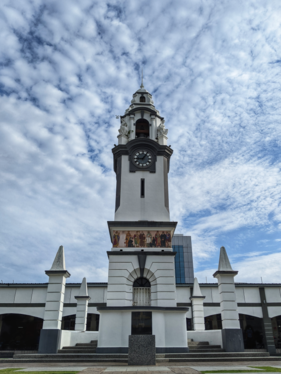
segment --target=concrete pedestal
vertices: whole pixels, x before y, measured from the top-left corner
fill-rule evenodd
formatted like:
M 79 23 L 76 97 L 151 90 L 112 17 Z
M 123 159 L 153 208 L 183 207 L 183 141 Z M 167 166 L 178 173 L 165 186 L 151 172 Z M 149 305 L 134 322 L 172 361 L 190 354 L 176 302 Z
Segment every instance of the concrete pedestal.
M 45 353 L 43 354 L 52 353 L 57 353 L 60 344 L 61 334 L 62 330 L 58 329 L 42 329 L 40 333 L 40 339 L 39 344 L 38 353 Z
M 129 338 L 128 361 L 128 365 L 155 365 L 156 357 L 155 339 L 155 335 L 130 335 Z
M 226 352 L 244 352 L 243 334 L 241 329 L 222 329 L 222 335 L 223 347 Z

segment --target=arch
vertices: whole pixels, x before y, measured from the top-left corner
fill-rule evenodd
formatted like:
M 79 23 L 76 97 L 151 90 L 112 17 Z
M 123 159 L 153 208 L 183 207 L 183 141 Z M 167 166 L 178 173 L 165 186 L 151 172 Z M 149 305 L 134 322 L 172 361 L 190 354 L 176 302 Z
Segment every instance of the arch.
M 143 96 L 140 96 L 140 102 L 146 102 L 145 96 L 141 95 Z
M 148 288 L 149 287 L 150 289 L 151 285 L 148 279 L 143 277 L 140 277 L 136 279 L 133 284 L 133 287 L 144 287 Z
M 149 122 L 146 120 L 142 118 L 136 121 L 136 136 L 137 138 L 140 137 L 148 138 L 149 136 Z
M 88 313 L 87 316 L 87 322 L 86 331 L 99 331 L 99 325 L 100 315 L 98 314 L 92 313 Z M 62 325 L 61 329 L 64 330 L 75 330 L 75 326 L 76 314 L 71 314 L 73 315 L 68 315 L 63 317 L 62 320 Z
M 36 317 L 24 314 L 14 313 L 9 313 L 0 315 L 0 324 L 1 328 L 0 333 L 0 344 L 1 350 L 38 350 L 39 340 L 40 336 L 40 332 L 42 328 L 43 323 L 43 319 Z
M 239 314 L 239 317 L 240 325 L 243 335 L 244 345 L 245 349 L 260 349 L 265 348 L 265 343 L 263 323 L 263 319 L 253 316 L 246 314 Z

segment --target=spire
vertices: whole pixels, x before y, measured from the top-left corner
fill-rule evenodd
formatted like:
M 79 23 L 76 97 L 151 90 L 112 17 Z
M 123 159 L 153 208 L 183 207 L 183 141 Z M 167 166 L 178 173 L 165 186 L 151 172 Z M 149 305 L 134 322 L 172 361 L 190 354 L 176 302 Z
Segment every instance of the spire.
M 221 247 L 220 250 L 220 254 L 218 270 L 221 271 L 233 271 L 233 270 L 230 263 L 225 247 Z
M 64 251 L 64 247 L 61 245 L 58 250 L 56 256 L 52 265 L 51 270 L 66 270 L 65 267 L 65 260 Z
M 141 84 L 140 88 L 144 88 L 143 81 L 143 67 L 142 69 L 141 80 Z
M 88 293 L 87 284 L 86 278 L 84 277 L 81 284 L 79 292 L 79 297 L 88 297 Z
M 197 278 L 194 278 L 193 293 L 192 297 L 203 297 Z

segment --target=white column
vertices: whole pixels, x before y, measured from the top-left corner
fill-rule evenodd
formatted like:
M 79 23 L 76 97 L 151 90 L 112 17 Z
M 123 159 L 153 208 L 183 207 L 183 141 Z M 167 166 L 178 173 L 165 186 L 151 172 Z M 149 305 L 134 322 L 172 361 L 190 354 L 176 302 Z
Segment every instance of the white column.
M 62 316 L 65 292 L 65 285 L 66 279 L 70 276 L 69 272 L 65 269 L 64 250 L 63 246 L 60 246 L 54 261 L 51 269 L 45 272 L 49 277 L 49 281 L 47 291 L 47 295 L 45 307 L 44 320 L 43 325 L 43 329 L 61 329 Z
M 134 120 L 135 116 L 134 115 L 130 115 L 130 126 L 129 130 L 130 132 L 129 136 L 129 140 L 131 140 L 135 139 L 135 131 Z
M 151 115 L 150 117 L 151 117 L 150 135 L 150 139 L 155 140 L 156 140 L 156 119 L 155 115 Z
M 218 287 L 220 298 L 220 304 L 222 323 L 222 333 L 224 349 L 229 352 L 239 352 L 244 351 L 243 335 L 240 327 L 238 309 L 237 305 L 234 278 L 238 273 L 238 271 L 234 271 L 231 266 L 226 252 L 225 248 L 221 246 L 218 271 L 215 272 L 213 276 L 218 279 Z
M 201 330 L 205 330 L 204 311 L 203 302 L 205 298 L 206 297 L 202 295 L 198 282 L 197 278 L 194 279 L 193 294 L 191 298 L 190 296 L 191 303 L 192 301 L 193 322 L 193 329 L 196 331 Z
M 78 331 L 86 331 L 87 320 L 88 304 L 88 300 L 89 302 L 90 298 L 88 295 L 87 285 L 86 278 L 83 278 L 78 296 L 74 296 L 77 301 L 76 317 L 75 324 L 75 330 Z
M 62 317 L 65 293 L 65 286 L 66 278 L 70 277 L 69 272 L 65 268 L 64 248 L 60 245 L 51 269 L 45 272 L 49 277 L 49 281 L 47 291 L 43 325 L 40 335 L 39 347 L 38 352 L 41 353 L 57 353 L 60 342 Z

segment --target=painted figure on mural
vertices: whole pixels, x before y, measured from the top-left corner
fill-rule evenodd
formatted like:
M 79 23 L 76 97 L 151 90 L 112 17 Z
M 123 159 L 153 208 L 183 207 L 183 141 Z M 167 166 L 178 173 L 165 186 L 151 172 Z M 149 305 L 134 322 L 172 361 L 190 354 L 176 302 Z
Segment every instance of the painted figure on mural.
M 123 231 L 120 233 L 119 246 L 120 247 L 125 247 L 126 245 L 126 235 L 125 231 Z
M 171 236 L 170 232 L 166 232 L 166 247 L 171 247 Z
M 166 235 L 164 231 L 163 231 L 161 235 L 160 234 L 161 243 L 161 247 L 166 247 Z
M 126 233 L 125 246 L 128 247 L 128 243 L 130 239 L 131 235 L 129 231 Z
M 152 245 L 150 246 L 155 247 L 156 247 L 156 241 L 154 236 L 152 239 Z
M 134 236 L 134 243 L 135 247 L 139 247 L 139 232 L 138 230 Z
M 118 247 L 119 245 L 119 238 L 120 238 L 118 230 L 117 232 L 116 230 L 113 236 L 113 247 Z
M 139 246 L 143 247 L 143 246 L 147 245 L 145 243 L 145 233 L 144 235 L 143 230 L 139 235 Z
M 151 247 L 152 245 L 152 236 L 150 232 L 148 230 L 146 237 L 146 247 Z
M 133 242 L 133 237 L 130 237 L 128 241 L 128 247 L 134 247 Z
M 159 231 L 157 231 L 155 235 L 155 237 L 156 247 L 160 247 L 161 243 L 161 240 Z

